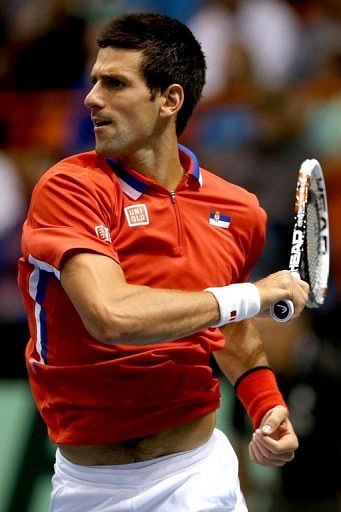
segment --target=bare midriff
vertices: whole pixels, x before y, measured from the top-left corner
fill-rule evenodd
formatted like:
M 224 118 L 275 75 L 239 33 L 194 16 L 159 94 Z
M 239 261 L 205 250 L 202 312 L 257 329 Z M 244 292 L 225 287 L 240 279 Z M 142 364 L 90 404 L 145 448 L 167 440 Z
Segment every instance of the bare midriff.
M 112 444 L 94 445 L 59 445 L 59 449 L 64 457 L 74 464 L 90 466 L 99 465 L 111 465 L 126 464 L 154 459 L 159 457 L 177 453 L 194 449 L 200 446 L 206 442 L 212 434 L 215 424 L 215 412 L 212 412 L 189 422 L 152 435 L 140 438 L 129 439 Z

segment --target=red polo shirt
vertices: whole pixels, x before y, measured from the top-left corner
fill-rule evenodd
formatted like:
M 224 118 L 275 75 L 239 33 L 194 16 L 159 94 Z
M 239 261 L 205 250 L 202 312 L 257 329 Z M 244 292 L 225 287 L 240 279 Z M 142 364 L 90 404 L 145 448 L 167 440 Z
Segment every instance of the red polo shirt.
M 74 307 L 60 284 L 60 271 L 67 255 L 79 251 L 92 251 L 114 259 L 122 268 L 127 282 L 151 287 L 198 290 L 245 280 L 258 259 L 264 244 L 266 217 L 255 196 L 199 167 L 195 154 L 179 145 L 181 161 L 186 171 L 182 181 L 173 194 L 134 170 L 120 167 L 117 163 L 91 152 L 77 155 L 61 161 L 44 174 L 34 190 L 27 219 L 24 225 L 22 245 L 23 255 L 19 263 L 19 283 L 28 317 L 31 335 L 26 352 L 30 383 L 39 411 L 46 422 L 51 440 L 61 444 L 103 444 L 148 435 L 191 420 L 219 407 L 219 383 L 213 378 L 209 363 L 210 352 L 223 348 L 224 340 L 219 329 L 207 329 L 177 341 L 150 345 L 106 345 L 94 339 L 87 331 Z

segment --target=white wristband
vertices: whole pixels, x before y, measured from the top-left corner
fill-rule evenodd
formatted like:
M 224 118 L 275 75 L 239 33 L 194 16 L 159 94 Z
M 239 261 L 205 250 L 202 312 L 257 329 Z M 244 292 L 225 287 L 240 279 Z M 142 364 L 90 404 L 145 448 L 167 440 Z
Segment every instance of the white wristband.
M 228 286 L 209 288 L 205 290 L 211 292 L 214 296 L 219 306 L 220 314 L 220 319 L 219 323 L 211 327 L 218 327 L 231 322 L 240 321 L 254 316 L 258 314 L 260 310 L 260 297 L 259 292 L 256 286 L 250 283 L 242 283 L 240 284 L 233 284 Z

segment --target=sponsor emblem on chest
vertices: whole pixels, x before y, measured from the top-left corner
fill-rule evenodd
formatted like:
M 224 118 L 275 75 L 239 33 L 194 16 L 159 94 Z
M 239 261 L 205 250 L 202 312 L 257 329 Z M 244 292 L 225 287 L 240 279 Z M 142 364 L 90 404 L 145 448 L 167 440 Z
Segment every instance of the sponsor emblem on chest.
M 221 227 L 227 229 L 229 228 L 232 219 L 229 216 L 223 215 L 218 211 L 214 211 L 216 212 L 211 212 L 209 216 L 209 224 L 217 227 Z
M 132 205 L 124 208 L 124 212 L 129 226 L 133 227 L 141 225 L 149 225 L 149 217 L 147 207 L 145 204 L 138 204 L 136 205 Z
M 109 228 L 102 225 L 98 225 L 96 226 L 95 227 L 95 232 L 97 236 L 100 240 L 111 242 L 111 238 Z

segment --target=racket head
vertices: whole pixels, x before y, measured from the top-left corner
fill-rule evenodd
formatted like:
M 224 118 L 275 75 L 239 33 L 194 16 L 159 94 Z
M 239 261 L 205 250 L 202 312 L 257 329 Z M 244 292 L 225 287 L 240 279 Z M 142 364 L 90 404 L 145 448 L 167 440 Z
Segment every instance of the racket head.
M 301 278 L 308 282 L 310 289 L 307 307 L 312 308 L 321 306 L 324 302 L 327 293 L 329 270 L 329 249 L 330 245 L 329 236 L 329 225 L 327 199 L 325 183 L 322 169 L 317 159 L 307 159 L 302 164 L 298 174 L 295 207 L 295 217 L 289 267 L 290 272 L 298 272 Z

